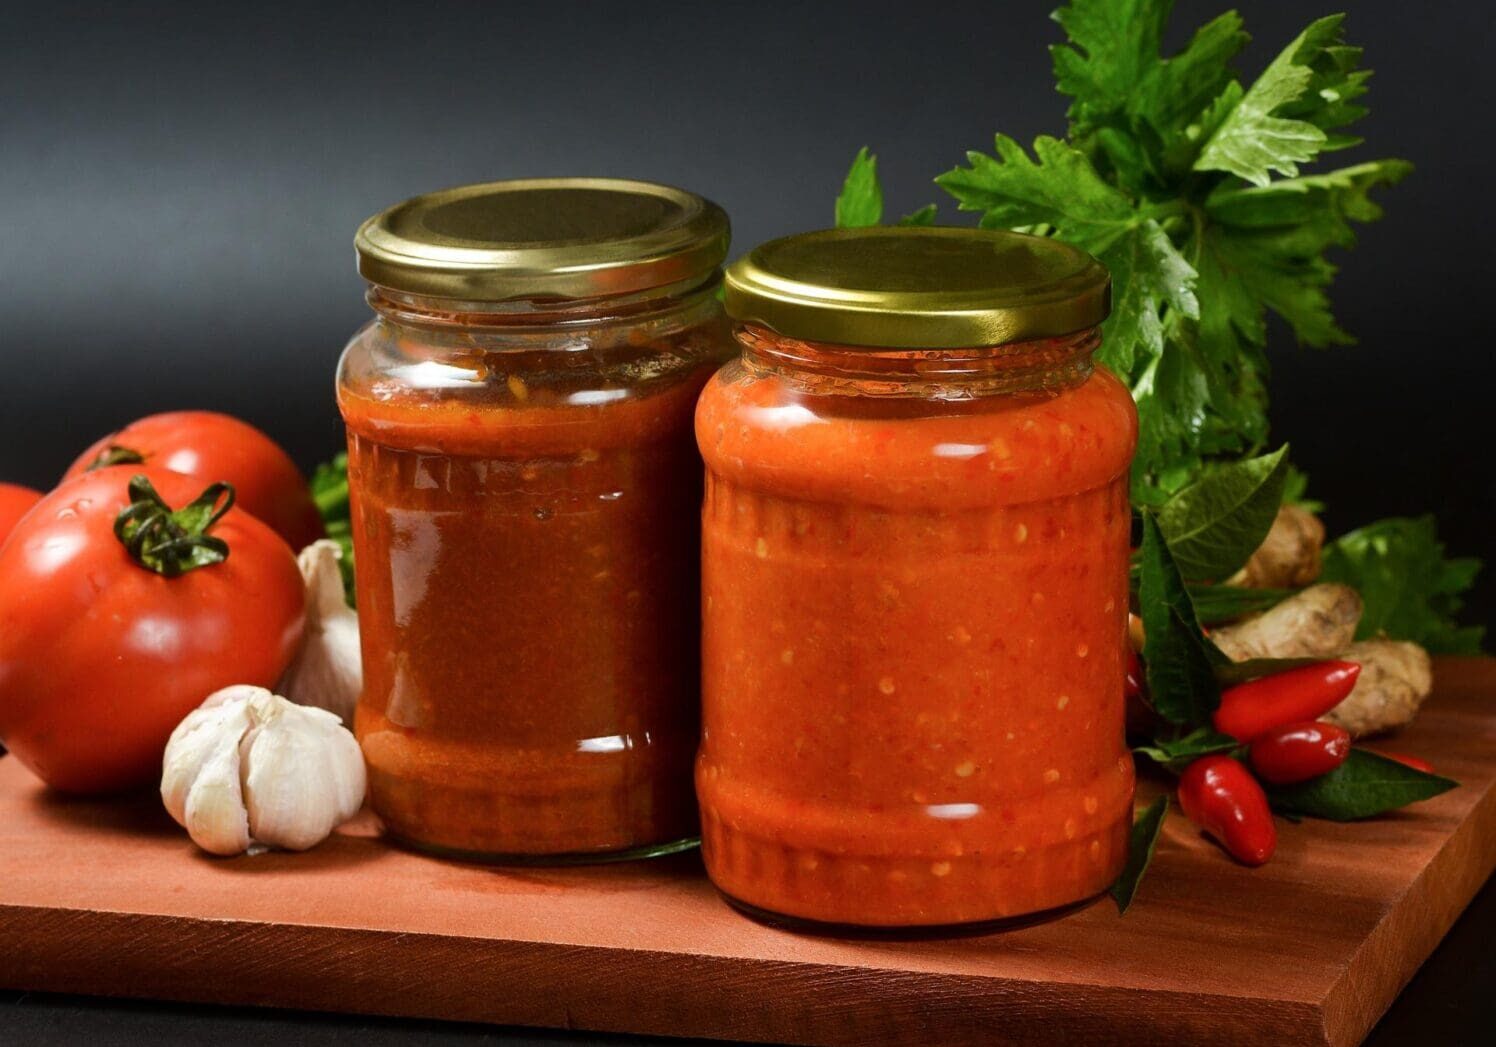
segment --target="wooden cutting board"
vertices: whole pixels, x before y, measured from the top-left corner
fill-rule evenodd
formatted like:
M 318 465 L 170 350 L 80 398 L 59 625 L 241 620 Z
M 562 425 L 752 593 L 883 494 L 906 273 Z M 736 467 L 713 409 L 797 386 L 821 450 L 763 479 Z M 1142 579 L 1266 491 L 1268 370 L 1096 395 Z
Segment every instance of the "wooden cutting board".
M 1398 814 L 1359 824 L 1283 824 L 1279 852 L 1267 867 L 1250 871 L 1227 860 L 1178 816 L 1170 816 L 1153 868 L 1125 919 L 1107 899 L 1059 920 L 993 935 L 936 941 L 830 940 L 767 929 L 732 912 L 713 894 L 694 853 L 646 863 L 574 869 L 496 870 L 413 855 L 383 845 L 370 822 L 356 823 L 311 853 L 216 859 L 199 854 L 151 798 L 108 802 L 65 800 L 42 789 L 14 759 L 0 759 L 0 985 L 15 988 L 676 1035 L 819 1044 L 1116 1043 L 1202 1042 L 1354 1044 L 1365 1035 L 1496 866 L 1496 660 L 1458 659 L 1438 663 L 1436 696 L 1395 748 L 1428 758 L 1463 787 Z

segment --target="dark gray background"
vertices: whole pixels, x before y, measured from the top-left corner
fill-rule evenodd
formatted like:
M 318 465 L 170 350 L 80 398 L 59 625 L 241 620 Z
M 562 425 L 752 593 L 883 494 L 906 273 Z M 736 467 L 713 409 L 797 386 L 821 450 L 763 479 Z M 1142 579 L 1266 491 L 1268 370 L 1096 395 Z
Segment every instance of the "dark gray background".
M 878 150 L 892 209 L 904 212 L 938 196 L 928 180 L 1003 130 L 1022 139 L 1063 129 L 1064 100 L 1052 91 L 1046 46 L 1060 37 L 1046 16 L 1055 0 L 937 4 L 685 3 L 39 4 L 9 11 L 1 38 L 0 347 L 7 377 L 0 423 L 0 477 L 44 485 L 93 437 L 144 412 L 194 405 L 231 411 L 263 426 L 307 465 L 337 449 L 341 436 L 329 386 L 338 348 L 366 315 L 349 245 L 359 220 L 406 195 L 459 183 L 517 176 L 600 173 L 675 182 L 716 199 L 733 215 L 738 250 L 764 238 L 830 223 L 832 198 L 851 155 L 863 143 Z M 1351 2 L 1349 32 L 1376 70 L 1364 145 L 1343 160 L 1402 155 L 1419 166 L 1411 180 L 1383 195 L 1389 217 L 1365 229 L 1359 249 L 1343 255 L 1337 312 L 1360 346 L 1323 352 L 1299 350 L 1281 329 L 1273 339 L 1276 438 L 1290 439 L 1337 531 L 1379 515 L 1436 510 L 1453 549 L 1489 556 L 1496 478 L 1483 453 L 1490 434 L 1489 110 L 1496 22 L 1484 2 Z M 1319 8 L 1288 0 L 1242 4 L 1254 42 L 1243 63 L 1254 74 Z M 1186 0 L 1176 10 L 1177 37 L 1227 5 Z M 1493 587 L 1486 577 L 1475 619 L 1490 617 Z
M 1045 15 L 1057 2 L 663 4 L 635 3 L 39 4 L 5 7 L 0 25 L 0 389 L 0 479 L 47 485 L 92 438 L 144 412 L 191 406 L 233 411 L 271 432 L 306 466 L 335 452 L 342 438 L 330 390 L 337 351 L 366 314 L 349 241 L 360 219 L 406 196 L 451 184 L 518 176 L 603 173 L 673 182 L 717 199 L 733 215 L 738 250 L 767 237 L 830 223 L 832 198 L 853 151 L 867 143 L 879 152 L 892 211 L 906 211 L 938 197 L 928 180 L 1001 130 L 1023 139 L 1063 131 L 1064 100 L 1052 91 L 1046 45 L 1060 38 Z M 1383 195 L 1389 217 L 1364 229 L 1359 249 L 1343 255 L 1336 311 L 1362 345 L 1320 353 L 1297 349 L 1280 329 L 1273 338 L 1275 437 L 1292 440 L 1336 531 L 1380 515 L 1435 510 L 1453 550 L 1495 558 L 1496 475 L 1486 455 L 1492 428 L 1490 134 L 1496 18 L 1483 0 L 1438 3 L 1241 0 L 1254 43 L 1243 63 L 1254 74 L 1311 16 L 1348 6 L 1350 36 L 1376 70 L 1364 147 L 1336 159 L 1405 156 L 1419 167 L 1412 179 Z M 1489 970 L 1489 933 L 1473 927 L 1383 1029 L 1381 1042 L 1437 1027 L 1446 1043 L 1489 1020 L 1490 1003 L 1462 972 Z M 148 1039 L 263 1035 L 268 1026 L 132 1018 L 129 1008 L 88 1011 L 36 999 L 29 1030 L 67 1040 L 112 1029 Z M 1177 40 L 1228 3 L 1180 0 Z M 1486 576 L 1471 619 L 1490 619 L 1495 589 Z M 325 1042 L 363 1041 L 362 1024 L 333 1025 Z

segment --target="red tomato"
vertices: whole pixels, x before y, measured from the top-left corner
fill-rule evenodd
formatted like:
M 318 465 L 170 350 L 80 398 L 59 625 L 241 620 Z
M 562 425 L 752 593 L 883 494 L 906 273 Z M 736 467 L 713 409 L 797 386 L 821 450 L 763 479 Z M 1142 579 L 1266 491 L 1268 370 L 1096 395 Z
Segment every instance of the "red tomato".
M 180 411 L 147 416 L 94 443 L 72 464 L 64 478 L 76 477 L 101 461 L 114 465 L 108 454 L 121 461 L 156 466 L 200 478 L 205 483 L 223 481 L 234 485 L 238 506 L 268 524 L 297 551 L 324 535 L 324 529 L 304 477 L 283 449 L 260 430 L 231 416 L 207 411 Z
M 3 544 L 7 536 L 26 512 L 42 498 L 41 493 L 32 489 L 12 484 L 0 483 L 0 544 Z
M 16 757 L 50 785 L 68 792 L 99 793 L 147 785 L 159 780 L 165 743 L 174 727 L 212 692 L 234 683 L 274 686 L 296 652 L 304 622 L 304 586 L 292 551 L 268 526 L 233 507 L 206 532 L 227 545 L 228 558 L 169 577 L 141 565 L 114 532 L 115 520 L 131 500 L 126 488 L 135 474 L 145 475 L 174 510 L 203 494 L 203 482 L 162 468 L 126 466 L 100 469 L 64 483 L 38 503 L 0 549 L 0 738 Z

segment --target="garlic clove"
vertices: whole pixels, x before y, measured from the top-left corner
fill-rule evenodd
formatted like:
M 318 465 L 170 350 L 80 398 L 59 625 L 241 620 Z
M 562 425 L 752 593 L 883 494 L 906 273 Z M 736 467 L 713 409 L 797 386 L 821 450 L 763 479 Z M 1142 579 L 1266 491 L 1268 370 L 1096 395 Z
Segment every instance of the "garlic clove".
M 299 552 L 298 561 L 307 589 L 307 617 L 301 649 L 276 689 L 297 704 L 327 709 L 350 725 L 362 683 L 362 668 L 357 615 L 346 603 L 339 564 L 342 552 L 336 543 L 322 538 Z
M 221 755 L 228 738 L 237 747 L 238 740 L 251 726 L 245 699 L 249 694 L 263 689 L 243 685 L 221 689 L 181 721 L 170 737 L 163 760 L 161 795 L 166 809 L 179 824 L 188 829 L 187 802 L 191 789 L 209 761 Z
M 228 706 L 222 729 L 216 735 L 186 794 L 181 821 L 195 844 L 212 854 L 232 855 L 242 853 L 251 843 L 250 828 L 246 814 L 240 778 L 239 741 L 244 729 L 234 723 L 235 715 L 247 727 L 248 719 L 242 706 Z

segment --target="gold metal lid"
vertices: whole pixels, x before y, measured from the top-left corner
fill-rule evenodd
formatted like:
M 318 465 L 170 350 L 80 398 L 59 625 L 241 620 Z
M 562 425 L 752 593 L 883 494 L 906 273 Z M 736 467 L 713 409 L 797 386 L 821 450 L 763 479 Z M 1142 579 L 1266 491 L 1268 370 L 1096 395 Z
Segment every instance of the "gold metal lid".
M 986 346 L 1073 333 L 1099 324 L 1110 312 L 1110 279 L 1105 268 L 1087 253 L 1056 240 L 1005 231 L 939 227 L 873 227 L 812 232 L 766 242 L 730 265 L 726 272 L 725 311 L 736 320 L 762 324 L 787 337 L 845 345 L 894 348 L 952 348 Z
M 354 238 L 359 272 L 372 283 L 406 293 L 472 301 L 500 301 L 517 298 L 577 298 L 630 293 L 701 282 L 724 261 L 730 236 L 727 213 L 709 201 L 680 189 L 640 181 L 594 178 L 550 178 L 506 181 L 460 187 L 415 197 L 374 216 L 362 225 Z

